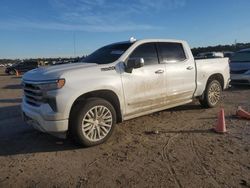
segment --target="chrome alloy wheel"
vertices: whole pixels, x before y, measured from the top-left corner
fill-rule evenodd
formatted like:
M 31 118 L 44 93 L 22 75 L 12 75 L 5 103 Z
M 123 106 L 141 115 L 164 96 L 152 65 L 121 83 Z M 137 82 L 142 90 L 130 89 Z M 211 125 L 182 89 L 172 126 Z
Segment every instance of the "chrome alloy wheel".
M 209 89 L 208 94 L 208 96 L 209 100 L 212 105 L 216 105 L 220 100 L 221 94 L 221 90 L 220 85 L 217 84 L 219 83 L 213 83 Z
M 107 136 L 111 129 L 113 121 L 112 114 L 110 110 L 107 107 L 103 106 L 95 106 L 89 110 L 85 115 L 82 121 L 82 131 L 85 137 L 90 141 L 95 141 L 95 142 L 100 140 Z

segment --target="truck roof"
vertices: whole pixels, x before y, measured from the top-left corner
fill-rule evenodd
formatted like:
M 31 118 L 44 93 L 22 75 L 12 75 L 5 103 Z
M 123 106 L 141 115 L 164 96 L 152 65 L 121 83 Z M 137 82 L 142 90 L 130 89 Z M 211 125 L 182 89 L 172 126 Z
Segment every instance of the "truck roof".
M 135 43 L 140 42 L 140 43 L 155 42 L 171 42 L 178 43 L 182 43 L 186 42 L 182 40 L 170 39 L 142 39 L 136 40 L 136 39 L 132 41 L 131 40 L 118 42 L 112 44 L 118 44 L 131 43 Z
M 170 39 L 140 39 L 142 40 L 138 40 L 136 41 L 145 42 L 174 42 L 181 43 L 186 42 L 182 40 Z

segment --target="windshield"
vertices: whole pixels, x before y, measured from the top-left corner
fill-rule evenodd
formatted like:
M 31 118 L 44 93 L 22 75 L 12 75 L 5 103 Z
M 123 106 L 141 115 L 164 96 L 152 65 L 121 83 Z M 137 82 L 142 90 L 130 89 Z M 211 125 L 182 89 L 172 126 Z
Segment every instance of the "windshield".
M 85 58 L 84 57 L 83 62 L 89 63 L 104 64 L 112 63 L 113 62 L 120 58 L 120 56 L 134 43 L 121 43 L 119 44 L 113 44 L 105 46 L 99 49 L 91 54 Z
M 231 61 L 236 62 L 250 62 L 250 51 L 245 51 L 241 52 L 238 52 L 234 54 L 231 58 Z

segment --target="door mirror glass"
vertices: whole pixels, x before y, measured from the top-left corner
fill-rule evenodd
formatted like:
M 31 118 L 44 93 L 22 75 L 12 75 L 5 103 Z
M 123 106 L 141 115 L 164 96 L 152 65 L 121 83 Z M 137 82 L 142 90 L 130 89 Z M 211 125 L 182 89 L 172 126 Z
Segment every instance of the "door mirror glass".
M 126 67 L 125 71 L 131 73 L 133 69 L 140 68 L 144 66 L 144 59 L 142 58 L 129 58 L 126 64 L 125 69 Z

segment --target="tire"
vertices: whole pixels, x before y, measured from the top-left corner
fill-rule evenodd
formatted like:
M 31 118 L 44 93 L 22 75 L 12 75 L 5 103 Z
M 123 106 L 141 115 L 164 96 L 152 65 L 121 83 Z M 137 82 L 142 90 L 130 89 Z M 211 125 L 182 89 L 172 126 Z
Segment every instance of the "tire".
M 103 99 L 97 98 L 90 98 L 78 104 L 73 108 L 70 119 L 70 127 L 69 131 L 70 136 L 76 143 L 87 147 L 97 145 L 102 143 L 106 141 L 111 135 L 114 129 L 116 121 L 116 112 L 113 106 L 107 101 Z
M 202 106 L 207 108 L 211 108 L 216 107 L 219 103 L 221 99 L 222 89 L 222 87 L 218 80 L 210 80 L 207 85 L 205 90 L 203 94 L 200 98 L 199 101 Z

